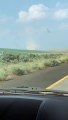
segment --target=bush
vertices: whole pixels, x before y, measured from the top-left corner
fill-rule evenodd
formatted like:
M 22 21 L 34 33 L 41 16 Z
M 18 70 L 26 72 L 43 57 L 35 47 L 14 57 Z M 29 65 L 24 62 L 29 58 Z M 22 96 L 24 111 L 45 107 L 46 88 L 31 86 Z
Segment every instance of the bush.
M 13 72 L 13 74 L 21 76 L 19 75 L 25 75 L 25 70 L 23 70 L 19 68 L 15 68 L 12 72 Z
M 68 63 L 68 58 L 64 58 L 59 61 L 62 63 Z
M 31 53 L 29 56 L 31 58 L 36 58 L 38 56 L 36 55 Z
M 8 54 L 6 54 L 2 56 L 2 61 L 7 62 L 13 62 L 14 60 L 19 61 L 19 59 L 20 55 Z
M 29 62 L 29 57 L 27 56 L 20 56 L 19 62 Z
M 6 80 L 7 74 L 6 72 L 2 70 L 1 72 L 0 70 L 0 81 L 1 81 L 4 80 L 2 81 Z
M 59 58 L 59 57 L 63 55 L 61 54 L 54 54 L 50 53 L 52 54 L 47 54 L 41 55 L 46 59 L 52 59 L 50 58 L 54 59 Z
M 24 57 L 23 60 L 23 62 L 29 62 L 29 58 L 28 57 Z
M 56 60 L 52 60 L 51 62 L 51 66 L 58 66 L 59 64 L 60 63 Z
M 56 60 L 52 60 L 46 63 L 44 63 L 44 65 L 50 67 L 57 66 L 61 63 L 60 62 Z

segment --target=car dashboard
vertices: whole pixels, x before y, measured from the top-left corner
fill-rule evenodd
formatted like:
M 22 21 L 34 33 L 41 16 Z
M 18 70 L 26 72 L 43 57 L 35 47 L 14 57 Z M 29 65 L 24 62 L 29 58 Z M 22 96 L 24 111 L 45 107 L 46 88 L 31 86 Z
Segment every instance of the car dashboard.
M 68 98 L 67 96 L 59 95 L 53 95 L 53 94 L 51 95 L 47 94 L 49 95 L 44 95 L 38 94 L 40 95 L 30 94 L 16 95 L 12 95 L 8 94 L 10 95 L 0 95 L 0 120 L 68 120 Z

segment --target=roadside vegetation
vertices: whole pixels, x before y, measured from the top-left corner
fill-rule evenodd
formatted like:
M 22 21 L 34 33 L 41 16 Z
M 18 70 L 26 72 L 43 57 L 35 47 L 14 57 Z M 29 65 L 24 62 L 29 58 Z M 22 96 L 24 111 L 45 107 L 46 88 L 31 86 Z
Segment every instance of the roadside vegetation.
M 0 52 L 0 78 L 1 82 L 3 80 L 9 80 L 14 78 L 14 77 L 28 74 L 37 70 L 44 69 L 44 68 L 57 66 L 63 63 L 68 63 L 68 53 L 66 52 L 67 53 L 61 52 L 49 52 L 33 51 L 25 51 L 5 49 L 1 49 Z

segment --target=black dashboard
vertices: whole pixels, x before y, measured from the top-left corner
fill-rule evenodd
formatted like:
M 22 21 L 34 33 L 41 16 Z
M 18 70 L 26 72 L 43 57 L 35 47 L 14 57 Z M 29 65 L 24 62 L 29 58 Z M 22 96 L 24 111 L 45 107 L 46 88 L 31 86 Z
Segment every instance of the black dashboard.
M 0 95 L 0 120 L 68 120 L 68 97 L 64 96 L 52 95 L 36 95 L 30 94 L 32 95 L 28 94 L 30 95 Z

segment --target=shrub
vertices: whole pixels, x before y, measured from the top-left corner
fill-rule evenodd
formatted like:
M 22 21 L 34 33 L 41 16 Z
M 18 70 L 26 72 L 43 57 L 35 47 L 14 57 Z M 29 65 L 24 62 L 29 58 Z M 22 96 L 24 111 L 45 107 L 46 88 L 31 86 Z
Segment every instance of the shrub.
M 52 54 L 47 54 L 41 55 L 46 59 L 51 59 L 49 58 L 55 59 L 60 57 L 61 56 L 63 55 L 61 54 L 54 54 L 50 53 Z
M 44 64 L 44 65 L 50 67 L 57 66 L 61 63 L 60 62 L 56 60 L 53 60 L 49 61 L 45 63 Z
M 51 66 L 58 66 L 60 64 L 59 61 L 55 60 L 52 60 L 51 62 Z
M 63 63 L 68 63 L 68 58 L 65 58 L 60 60 L 62 64 Z
M 4 80 L 2 81 L 6 80 L 7 75 L 5 71 L 1 70 L 3 71 L 0 71 L 0 81 L 1 81 Z
M 28 57 L 24 57 L 23 60 L 23 62 L 29 62 L 29 58 Z
M 46 62 L 45 61 L 44 66 L 49 67 L 51 66 L 51 63 L 50 62 Z
M 25 55 L 26 56 L 20 56 L 19 62 L 29 62 L 29 57 Z
M 2 56 L 2 60 L 5 62 L 13 62 L 14 60 L 19 61 L 19 59 L 20 55 L 8 54 L 6 54 Z
M 38 56 L 36 55 L 31 53 L 29 56 L 30 58 L 34 58 Z
M 19 68 L 15 68 L 14 70 L 13 68 L 13 72 L 12 70 L 13 74 L 17 75 L 21 76 L 19 75 L 24 75 L 25 74 L 25 70 Z

